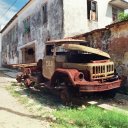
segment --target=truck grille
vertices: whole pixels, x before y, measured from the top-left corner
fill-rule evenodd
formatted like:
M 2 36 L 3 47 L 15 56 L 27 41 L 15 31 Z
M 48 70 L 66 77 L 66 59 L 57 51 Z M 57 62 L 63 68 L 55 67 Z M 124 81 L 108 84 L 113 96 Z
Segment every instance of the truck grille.
M 93 65 L 92 70 L 92 78 L 93 80 L 98 79 L 105 79 L 113 76 L 114 74 L 114 65 L 111 61 L 111 63 L 106 65 L 105 63 L 105 65 L 99 64 L 97 65 L 99 66 L 95 65 L 97 66 Z

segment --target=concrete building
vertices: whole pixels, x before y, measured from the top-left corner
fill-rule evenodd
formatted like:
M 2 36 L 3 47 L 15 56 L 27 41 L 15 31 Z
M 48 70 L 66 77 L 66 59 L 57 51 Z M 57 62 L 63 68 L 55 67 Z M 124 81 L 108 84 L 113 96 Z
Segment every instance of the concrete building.
M 47 40 L 49 40 L 65 38 L 92 31 L 92 30 L 102 28 L 116 20 L 117 18 L 118 13 L 122 11 L 128 7 L 128 3 L 123 0 L 78 0 L 30 0 L 8 23 L 1 31 L 2 37 L 2 65 L 11 64 L 24 63 L 28 63 L 37 62 L 38 60 L 43 58 L 44 54 L 45 44 Z

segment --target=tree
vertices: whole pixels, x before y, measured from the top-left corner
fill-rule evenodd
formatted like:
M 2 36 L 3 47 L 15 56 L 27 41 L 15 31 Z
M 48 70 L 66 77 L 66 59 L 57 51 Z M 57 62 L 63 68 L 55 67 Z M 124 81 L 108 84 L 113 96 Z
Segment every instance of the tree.
M 122 13 L 119 13 L 118 17 L 118 21 L 123 21 L 128 20 L 128 13 L 120 12 Z

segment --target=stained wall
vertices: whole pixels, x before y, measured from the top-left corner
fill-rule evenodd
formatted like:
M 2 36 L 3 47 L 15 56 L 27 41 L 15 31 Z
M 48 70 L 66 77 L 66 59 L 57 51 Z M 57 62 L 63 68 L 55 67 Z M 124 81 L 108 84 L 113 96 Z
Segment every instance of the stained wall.
M 28 7 L 19 14 L 18 19 L 18 25 L 19 31 L 18 38 L 19 40 L 18 42 L 20 57 L 19 56 L 20 60 L 19 61 L 21 64 L 22 60 L 23 62 L 21 53 L 22 54 L 20 50 L 24 47 L 26 47 L 26 44 L 35 44 L 35 60 L 38 61 L 38 60 L 43 58 L 44 54 L 45 44 L 47 40 L 54 39 L 58 39 L 62 38 L 63 34 L 63 4 L 62 0 L 52 0 L 48 1 L 44 0 L 42 1 L 36 0 L 38 1 L 33 1 Z M 43 8 L 44 4 L 47 4 L 47 22 L 45 23 L 43 23 Z M 30 29 L 29 31 L 25 31 L 24 23 L 25 22 L 23 21 L 27 19 L 27 17 L 30 22 Z
M 1 38 L 2 48 L 1 57 L 2 65 L 17 63 L 18 61 L 18 52 L 17 48 L 18 44 L 18 28 L 17 17 L 13 23 L 11 23 L 11 24 L 1 35 L 2 40 Z
M 19 12 L 17 13 L 17 17 L 13 19 L 10 23 L 2 33 L 2 65 L 7 64 L 13 64 L 24 63 L 25 61 L 24 59 L 26 55 L 26 49 L 32 48 L 33 46 L 35 51 L 34 56 L 28 56 L 28 62 L 31 62 L 31 59 L 35 60 L 36 63 L 39 59 L 43 59 L 45 47 L 45 44 L 47 40 L 58 39 L 63 38 L 63 0 L 48 0 L 50 1 L 44 0 L 32 0 Z M 47 17 L 47 21 L 46 23 L 42 22 L 44 21 L 44 15 L 43 17 L 44 12 L 43 8 L 46 3 L 47 5 L 46 13 Z M 34 57 L 35 59 L 32 58 Z

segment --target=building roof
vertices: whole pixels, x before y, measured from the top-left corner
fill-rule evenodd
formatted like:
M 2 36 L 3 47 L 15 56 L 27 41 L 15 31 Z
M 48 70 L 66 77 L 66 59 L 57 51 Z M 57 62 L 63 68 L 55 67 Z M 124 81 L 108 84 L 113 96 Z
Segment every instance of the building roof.
M 114 26 L 122 25 L 126 23 L 128 23 L 128 20 L 126 20 L 122 21 L 116 22 L 106 26 L 106 28 L 112 28 Z
M 128 9 L 128 2 L 124 0 L 111 0 L 109 3 L 114 6 L 122 9 Z
M 7 30 L 6 29 L 17 17 L 19 12 L 20 12 L 33 0 L 29 0 L 18 12 L 14 15 L 4 27 L 0 32 L 1 33 L 5 31 L 3 30 Z

